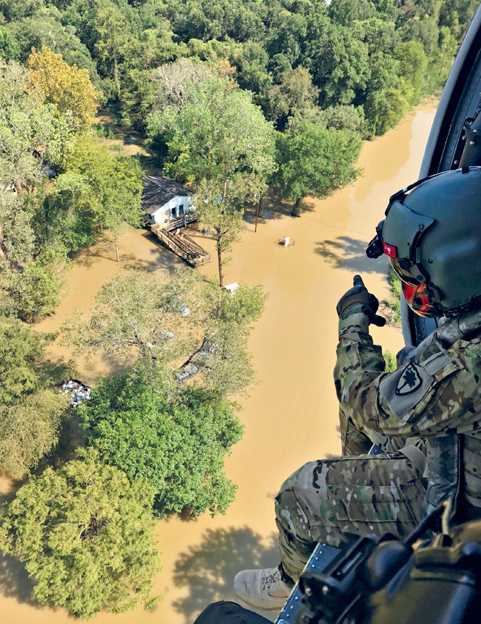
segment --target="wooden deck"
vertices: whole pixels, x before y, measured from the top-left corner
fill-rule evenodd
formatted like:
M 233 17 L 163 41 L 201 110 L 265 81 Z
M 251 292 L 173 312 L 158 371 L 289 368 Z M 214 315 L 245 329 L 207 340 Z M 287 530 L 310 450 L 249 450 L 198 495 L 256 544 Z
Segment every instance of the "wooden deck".
M 172 220 L 165 224 L 164 229 L 171 231 L 175 230 L 181 227 L 185 227 L 189 224 L 197 221 L 197 217 L 194 212 L 190 212 L 178 218 Z
M 192 266 L 200 266 L 210 261 L 210 254 L 185 233 L 174 234 L 165 228 L 161 227 L 157 224 L 151 226 L 152 232 L 158 237 L 161 242 L 177 255 L 183 259 Z

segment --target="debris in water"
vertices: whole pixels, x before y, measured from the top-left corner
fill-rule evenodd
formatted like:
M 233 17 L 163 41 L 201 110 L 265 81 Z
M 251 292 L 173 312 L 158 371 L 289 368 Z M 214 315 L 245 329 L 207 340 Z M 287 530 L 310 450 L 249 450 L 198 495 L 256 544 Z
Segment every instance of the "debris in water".
M 91 388 L 85 384 L 77 380 L 72 379 L 62 384 L 59 392 L 65 394 L 69 399 L 69 405 L 75 408 L 79 406 L 82 401 L 89 400 L 91 399 Z

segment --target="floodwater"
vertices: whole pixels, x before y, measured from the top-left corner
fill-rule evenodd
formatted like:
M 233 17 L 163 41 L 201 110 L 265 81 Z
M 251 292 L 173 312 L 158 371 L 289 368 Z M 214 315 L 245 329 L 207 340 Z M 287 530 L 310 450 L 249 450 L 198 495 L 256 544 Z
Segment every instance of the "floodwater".
M 435 103 L 425 103 L 408 114 L 397 128 L 373 142 L 365 144 L 359 161 L 365 175 L 354 184 L 324 201 L 308 200 L 300 218 L 290 217 L 286 203 L 267 201 L 256 234 L 252 216 L 242 240 L 234 249 L 232 262 L 226 266 L 226 284 L 234 282 L 262 283 L 270 296 L 264 313 L 249 341 L 260 383 L 249 388 L 249 397 L 241 401 L 241 418 L 246 427 L 242 441 L 236 445 L 226 463 L 226 474 L 239 485 L 237 500 L 224 516 L 186 521 L 177 515 L 157 525 L 164 570 L 157 577 L 153 596 L 164 596 L 156 612 L 139 611 L 117 616 L 102 614 L 95 617 L 96 624 L 191 624 L 201 609 L 216 599 L 235 599 L 231 581 L 238 570 L 277 565 L 273 500 L 280 483 L 302 463 L 340 452 L 335 395 L 332 376 L 337 338 L 336 302 L 351 285 L 354 274 L 361 273 L 368 288 L 380 298 L 388 295 L 386 262 L 368 260 L 363 251 L 384 211 L 388 196 L 416 179 L 435 110 Z M 165 272 L 182 263 L 157 245 L 146 231 L 137 231 L 125 235 L 120 244 L 121 264 L 116 263 L 113 245 L 105 241 L 80 254 L 69 276 L 69 290 L 56 315 L 38 324 L 38 330 L 55 331 L 76 306 L 88 311 L 101 284 L 124 266 L 138 266 Z M 20 564 L 7 557 L 0 564 L 0 611 L 3 621 L 12 624 L 63 624 L 74 620 L 62 609 L 54 610 L 40 606 L 31 599 L 31 586 Z M 395 352 L 402 346 L 401 332 L 393 327 L 373 328 L 374 341 Z M 79 378 L 89 383 L 111 370 L 101 359 L 79 363 Z M 199 242 L 213 254 L 213 242 L 197 234 Z M 215 262 L 201 268 L 206 277 L 215 273 Z M 295 244 L 287 249 L 277 243 L 287 235 Z M 68 357 L 67 350 L 54 347 L 51 355 Z M 4 483 L 4 492 L 8 496 L 8 484 Z

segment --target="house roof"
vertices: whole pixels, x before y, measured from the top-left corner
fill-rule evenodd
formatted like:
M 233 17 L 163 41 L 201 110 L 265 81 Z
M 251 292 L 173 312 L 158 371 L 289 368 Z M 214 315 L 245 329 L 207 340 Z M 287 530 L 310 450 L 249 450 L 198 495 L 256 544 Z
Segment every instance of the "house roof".
M 188 196 L 193 194 L 181 184 L 165 176 L 144 176 L 144 185 L 142 197 L 142 208 L 151 215 L 161 208 L 173 198 L 177 196 Z

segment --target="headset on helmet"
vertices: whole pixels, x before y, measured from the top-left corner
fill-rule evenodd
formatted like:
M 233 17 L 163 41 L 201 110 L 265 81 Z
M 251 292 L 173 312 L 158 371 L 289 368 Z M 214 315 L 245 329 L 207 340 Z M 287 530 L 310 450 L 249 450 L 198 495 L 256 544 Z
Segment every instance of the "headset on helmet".
M 375 258 L 386 253 L 393 269 L 402 281 L 404 295 L 409 306 L 421 316 L 455 315 L 481 301 L 481 167 L 476 166 L 439 173 L 419 181 L 393 195 L 386 210 L 386 218 L 376 228 L 376 236 L 370 243 L 366 251 L 368 257 Z

